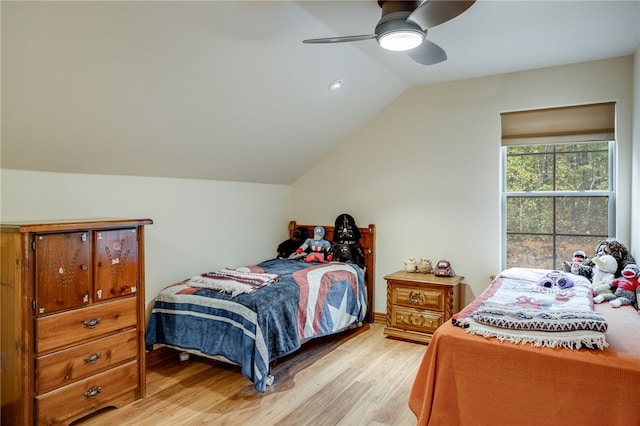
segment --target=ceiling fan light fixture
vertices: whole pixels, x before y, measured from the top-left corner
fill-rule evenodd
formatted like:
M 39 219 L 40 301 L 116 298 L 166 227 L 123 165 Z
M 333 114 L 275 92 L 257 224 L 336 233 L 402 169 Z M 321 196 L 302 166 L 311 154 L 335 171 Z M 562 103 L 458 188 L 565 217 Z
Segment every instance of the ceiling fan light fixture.
M 428 29 L 435 27 L 455 18 L 464 12 L 476 2 L 476 0 L 377 0 L 378 5 L 382 8 L 381 17 L 376 26 L 373 34 L 319 38 L 303 40 L 303 43 L 336 43 L 351 42 L 375 39 L 383 49 L 393 51 L 406 51 L 408 56 L 416 62 L 423 65 L 433 65 L 447 60 L 447 54 L 441 47 L 426 39 Z
M 403 30 L 391 31 L 378 36 L 378 41 L 381 47 L 387 50 L 396 51 L 406 51 L 418 47 L 422 42 L 424 38 L 424 34 L 420 31 L 408 30 Z
M 400 13 L 394 13 L 384 16 L 377 25 L 375 31 L 377 40 L 381 47 L 387 50 L 396 51 L 405 51 L 415 48 L 421 44 L 425 36 L 425 32 L 418 26 L 405 20 L 409 12 L 402 12 Z

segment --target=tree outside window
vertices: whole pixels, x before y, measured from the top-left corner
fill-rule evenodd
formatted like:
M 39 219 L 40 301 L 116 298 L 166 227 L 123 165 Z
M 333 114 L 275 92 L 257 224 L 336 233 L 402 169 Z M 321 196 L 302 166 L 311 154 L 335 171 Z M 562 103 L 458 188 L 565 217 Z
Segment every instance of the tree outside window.
M 589 255 L 601 240 L 613 234 L 614 196 L 612 172 L 614 142 L 582 142 L 562 144 L 540 144 L 503 146 L 503 214 L 504 234 L 503 267 L 526 267 L 548 269 L 561 269 L 563 261 L 570 260 L 575 250 L 583 250 Z

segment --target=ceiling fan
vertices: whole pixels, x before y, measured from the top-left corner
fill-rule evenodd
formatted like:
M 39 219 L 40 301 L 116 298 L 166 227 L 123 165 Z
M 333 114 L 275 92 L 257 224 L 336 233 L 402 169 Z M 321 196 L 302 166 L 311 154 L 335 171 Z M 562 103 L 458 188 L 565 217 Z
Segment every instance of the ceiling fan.
M 424 65 L 432 65 L 447 60 L 447 55 L 442 48 L 426 39 L 427 30 L 450 20 L 460 15 L 475 3 L 475 0 L 466 1 L 460 0 L 388 1 L 379 0 L 378 3 L 382 9 L 381 18 L 375 27 L 374 34 L 321 38 L 303 40 L 303 43 L 333 43 L 348 42 L 375 39 L 384 49 L 398 51 L 407 51 L 408 55 L 417 62 Z

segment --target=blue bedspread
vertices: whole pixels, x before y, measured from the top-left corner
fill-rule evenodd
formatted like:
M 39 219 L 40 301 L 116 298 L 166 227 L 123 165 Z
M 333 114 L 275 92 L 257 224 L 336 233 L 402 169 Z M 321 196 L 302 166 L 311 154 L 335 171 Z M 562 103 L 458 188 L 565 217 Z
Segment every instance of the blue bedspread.
M 147 330 L 146 339 L 147 349 L 151 350 L 155 344 L 162 344 L 193 353 L 218 358 L 241 366 L 242 374 L 254 383 L 257 391 L 264 392 L 270 362 L 298 349 L 304 340 L 338 332 L 364 319 L 367 308 L 363 272 L 355 265 L 336 262 L 310 264 L 299 260 L 274 259 L 252 266 L 252 270 L 280 275 L 280 280 L 251 293 L 234 296 L 214 290 L 190 286 L 186 280 L 163 289 L 156 298 Z

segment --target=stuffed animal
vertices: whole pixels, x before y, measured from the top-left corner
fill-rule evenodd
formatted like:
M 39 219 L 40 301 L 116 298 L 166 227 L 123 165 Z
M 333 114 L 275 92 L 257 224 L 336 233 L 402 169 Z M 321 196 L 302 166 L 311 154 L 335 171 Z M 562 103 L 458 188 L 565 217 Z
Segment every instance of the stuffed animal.
M 581 250 L 578 250 L 573 252 L 571 261 L 564 261 L 562 265 L 563 272 L 568 273 L 574 271 L 574 273 L 578 274 L 578 265 L 574 266 L 574 264 L 581 264 L 588 260 L 585 252 Z
M 297 226 L 293 231 L 290 239 L 283 241 L 277 248 L 277 257 L 282 258 L 288 258 L 294 254 L 296 250 L 309 236 L 309 232 L 307 228 L 303 226 Z
M 601 241 L 596 247 L 594 259 L 606 254 L 613 256 L 617 260 L 618 267 L 614 274 L 615 277 L 620 277 L 622 269 L 628 264 L 634 264 L 636 263 L 634 258 L 623 244 L 616 239 L 612 238 Z M 582 262 L 563 262 L 563 268 L 564 272 L 571 272 L 575 274 L 584 276 L 593 282 L 594 269 L 595 264 L 592 259 L 586 259 Z
M 433 265 L 431 260 L 427 259 L 418 259 L 416 270 L 416 272 L 418 272 L 426 274 L 432 274 L 434 271 Z
M 559 289 L 564 290 L 570 288 L 574 286 L 574 282 L 572 278 L 567 274 L 557 270 L 553 270 L 546 274 L 541 278 L 539 279 L 538 284 L 539 286 L 551 289 Z
M 637 303 L 636 292 L 639 287 L 640 267 L 635 264 L 628 264 L 622 271 L 622 276 L 613 280 L 613 285 L 617 287 L 614 293 L 606 294 L 601 294 L 593 298 L 595 303 L 600 303 L 606 300 L 615 308 L 625 305 L 633 304 Z
M 296 250 L 296 254 L 302 254 L 308 247 L 312 251 L 304 258 L 306 262 L 325 262 L 325 256 L 331 247 L 331 243 L 324 239 L 326 230 L 321 226 L 316 226 L 314 229 L 314 233 L 313 238 L 307 238 L 303 244 Z
M 572 262 L 579 263 L 584 263 L 587 257 L 585 252 L 581 250 L 577 250 L 579 251 L 575 251 L 572 255 Z
M 359 242 L 361 235 L 354 219 L 351 215 L 343 213 L 336 218 L 335 223 L 332 248 L 330 250 L 330 255 L 329 260 L 355 263 L 362 268 L 364 267 L 364 252 Z
M 594 263 L 593 272 L 592 283 L 591 287 L 595 296 L 613 294 L 613 282 L 615 273 L 618 267 L 618 263 L 612 255 L 605 254 L 592 259 Z
M 417 268 L 417 259 L 414 257 L 407 257 L 409 258 L 403 260 L 404 266 L 406 272 L 416 272 Z
M 330 254 L 327 259 L 341 262 L 350 263 L 354 263 L 353 260 L 354 260 L 350 246 L 348 244 L 338 243 L 333 243 Z

